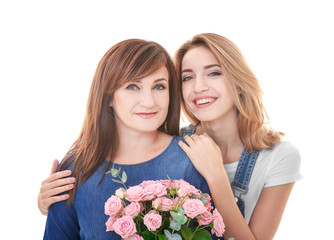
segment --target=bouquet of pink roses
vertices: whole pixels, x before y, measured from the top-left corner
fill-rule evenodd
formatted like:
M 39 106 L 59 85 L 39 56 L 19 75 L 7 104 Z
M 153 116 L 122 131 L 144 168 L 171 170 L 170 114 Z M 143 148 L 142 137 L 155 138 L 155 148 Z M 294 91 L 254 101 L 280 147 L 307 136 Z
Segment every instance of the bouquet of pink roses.
M 110 216 L 106 224 L 107 231 L 114 231 L 124 239 L 131 240 L 150 239 L 169 240 L 212 239 L 211 235 L 208 229 L 211 229 L 211 233 L 221 238 L 225 230 L 225 226 L 222 218 L 217 210 L 212 208 L 210 195 L 204 194 L 184 180 L 173 180 L 145 181 L 138 185 L 126 188 L 124 184 L 127 178 L 125 172 L 123 172 L 121 181 L 115 180 L 116 182 L 123 183 L 124 187 L 120 188 L 109 198 L 105 204 L 105 214 Z M 118 176 L 120 170 L 113 169 L 110 171 L 114 176 Z

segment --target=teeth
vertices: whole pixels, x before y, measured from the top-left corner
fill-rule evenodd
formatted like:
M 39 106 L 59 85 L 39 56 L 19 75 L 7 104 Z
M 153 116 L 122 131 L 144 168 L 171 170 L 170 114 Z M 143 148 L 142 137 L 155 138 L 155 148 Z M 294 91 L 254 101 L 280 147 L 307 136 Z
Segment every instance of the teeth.
M 204 104 L 209 103 L 214 101 L 214 99 L 212 98 L 204 98 L 206 99 L 202 99 L 196 100 L 196 104 Z

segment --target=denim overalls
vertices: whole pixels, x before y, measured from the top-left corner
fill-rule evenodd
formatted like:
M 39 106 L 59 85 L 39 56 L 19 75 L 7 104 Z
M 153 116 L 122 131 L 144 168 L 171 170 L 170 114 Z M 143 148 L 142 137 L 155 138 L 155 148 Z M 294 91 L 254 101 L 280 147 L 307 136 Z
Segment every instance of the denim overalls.
M 248 152 L 244 146 L 244 148 L 240 158 L 234 178 L 231 184 L 232 189 L 238 206 L 243 216 L 245 217 L 245 204 L 243 198 L 242 200 L 242 195 L 246 195 L 248 191 L 248 187 L 252 173 L 258 157 L 260 151 L 255 150 L 251 153 Z M 192 125 L 182 128 L 180 134 L 182 138 L 187 135 L 190 136 L 194 134 L 196 129 L 197 125 Z

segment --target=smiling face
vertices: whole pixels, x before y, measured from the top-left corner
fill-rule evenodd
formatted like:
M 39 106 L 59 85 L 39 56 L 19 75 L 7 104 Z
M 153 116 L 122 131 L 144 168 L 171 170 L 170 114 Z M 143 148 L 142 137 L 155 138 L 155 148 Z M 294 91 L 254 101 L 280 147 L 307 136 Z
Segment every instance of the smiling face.
M 182 93 L 187 108 L 201 121 L 213 121 L 221 118 L 230 113 L 235 113 L 235 110 L 233 102 L 227 86 L 226 79 L 224 78 L 222 68 L 212 52 L 206 47 L 202 46 L 198 46 L 187 51 L 182 61 Z
M 127 130 L 140 132 L 144 133 L 156 131 L 161 126 L 165 120 L 168 112 L 169 100 L 168 73 L 166 67 L 163 67 L 150 75 L 141 79 L 138 81 L 128 82 L 115 91 L 114 94 L 113 99 L 110 105 L 114 111 L 116 125 L 119 132 L 123 132 Z

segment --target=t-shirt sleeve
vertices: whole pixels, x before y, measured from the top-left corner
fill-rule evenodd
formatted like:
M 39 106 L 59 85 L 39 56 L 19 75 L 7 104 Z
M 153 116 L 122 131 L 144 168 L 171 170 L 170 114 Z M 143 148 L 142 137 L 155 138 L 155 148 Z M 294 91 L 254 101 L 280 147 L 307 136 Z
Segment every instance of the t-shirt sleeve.
M 80 228 L 78 222 L 77 216 L 73 204 L 68 207 L 66 205 L 66 201 L 61 201 L 50 206 L 47 219 L 46 224 L 44 235 L 44 240 L 73 240 L 80 239 Z
M 287 142 L 283 142 L 276 146 L 275 146 L 270 155 L 268 159 L 270 162 L 266 176 L 264 187 L 269 187 L 281 185 L 291 183 L 301 179 L 302 177 L 300 173 L 301 157 L 298 149 L 291 144 Z

